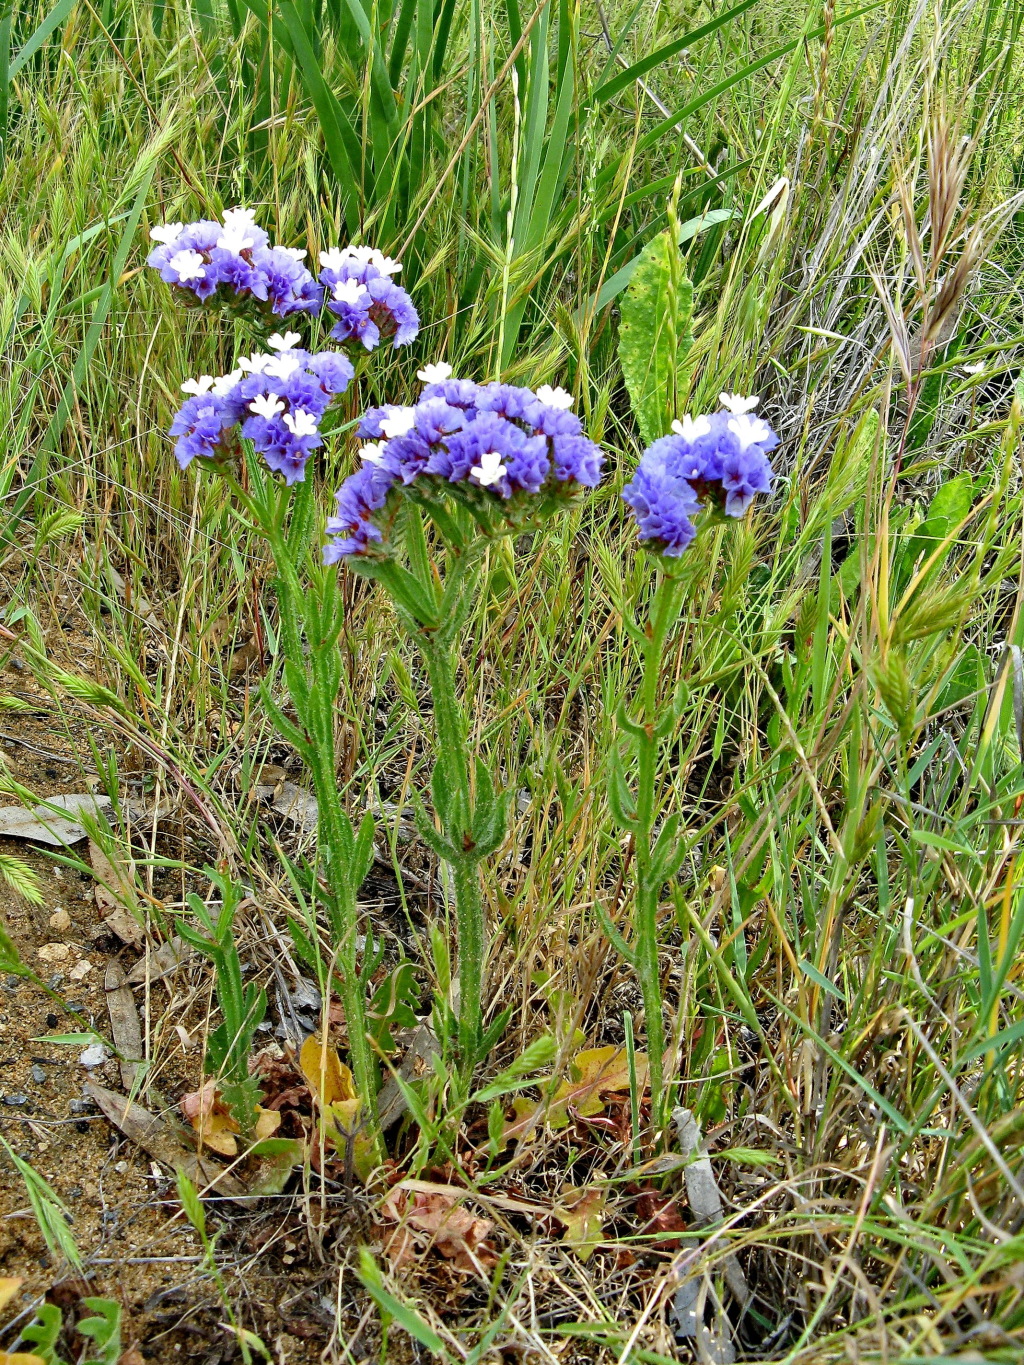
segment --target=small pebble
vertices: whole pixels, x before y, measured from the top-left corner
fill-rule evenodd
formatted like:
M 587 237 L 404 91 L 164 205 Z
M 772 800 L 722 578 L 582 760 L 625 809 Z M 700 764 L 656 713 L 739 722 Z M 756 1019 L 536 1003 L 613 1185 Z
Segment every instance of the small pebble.
M 100 1066 L 107 1061 L 108 1053 L 104 1046 L 100 1044 L 94 1044 L 84 1049 L 79 1058 L 80 1063 L 84 1068 L 90 1069 Z
M 49 924 L 51 928 L 58 932 L 62 933 L 68 931 L 71 927 L 71 918 L 67 911 L 61 907 L 57 907 L 54 912 L 49 918 Z
M 83 1188 L 79 1185 L 74 1185 L 66 1191 L 66 1197 L 70 1199 L 77 1199 L 81 1197 L 83 1193 Z
M 88 1112 L 93 1108 L 92 1100 L 76 1099 L 70 1099 L 69 1106 L 69 1113 L 76 1115 Z
M 9 1106 L 21 1106 L 28 1103 L 28 1096 L 20 1093 L 14 1094 L 3 1096 L 3 1103 Z
M 115 1171 L 122 1174 L 128 1170 L 128 1163 L 126 1160 L 122 1160 L 115 1163 L 114 1168 Z
M 46 1017 L 46 1028 L 55 1028 L 58 1024 L 58 1016 L 54 1013 L 49 1013 Z M 51 985 L 51 989 L 57 989 L 52 984 Z
M 45 1083 L 47 1079 L 47 1074 L 44 1068 L 38 1064 L 34 1064 L 31 1068 L 31 1075 L 33 1080 L 36 1084 L 41 1085 Z
M 18 976 L 10 975 L 5 979 L 5 987 L 11 991 L 16 990 L 19 985 L 21 980 Z

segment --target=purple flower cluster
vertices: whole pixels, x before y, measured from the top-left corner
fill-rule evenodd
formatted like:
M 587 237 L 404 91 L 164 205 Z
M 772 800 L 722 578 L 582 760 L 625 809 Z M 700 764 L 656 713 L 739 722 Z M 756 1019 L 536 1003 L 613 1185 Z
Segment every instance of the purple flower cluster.
M 239 434 L 250 440 L 271 469 L 282 474 L 287 485 L 302 481 L 308 456 L 323 443 L 318 424 L 329 406 L 346 389 L 354 374 L 353 366 L 345 356 L 335 352 L 313 353 L 297 348 L 298 334 L 270 337 L 267 352 L 239 358 L 236 369 L 218 379 L 208 375 L 184 383 L 181 390 L 192 395 L 175 416 L 169 433 L 177 439 L 175 455 L 184 470 L 194 458 L 217 459 L 237 450 Z
M 774 472 L 767 454 L 778 444 L 778 438 L 766 421 L 750 415 L 758 400 L 722 393 L 723 411 L 673 422 L 671 435 L 656 440 L 644 453 L 631 483 L 624 490 L 622 496 L 633 512 L 642 540 L 667 557 L 680 556 L 696 535 L 692 518 L 706 501 L 729 517 L 742 518 L 756 494 L 770 492 Z
M 150 236 L 158 244 L 148 257 L 148 264 L 158 270 L 163 280 L 181 293 L 191 306 L 214 300 L 282 317 L 298 312 L 319 313 L 324 306 L 337 320 L 330 334 L 336 339 L 358 345 L 369 352 L 389 338 L 397 348 L 413 340 L 419 331 L 419 318 L 409 294 L 392 280 L 402 266 L 372 247 L 348 247 L 320 252 L 320 276 L 318 281 L 302 263 L 307 253 L 301 248 L 270 247 L 267 233 L 257 226 L 251 209 L 237 208 L 226 211 L 222 223 L 206 220 L 190 224 L 170 223 L 152 229 Z
M 222 223 L 205 219 L 191 224 L 170 223 L 154 228 L 149 235 L 158 244 L 150 254 L 147 263 L 158 270 L 162 279 L 185 296 L 188 304 L 202 304 L 216 298 L 223 302 L 254 302 L 258 310 L 281 317 L 298 312 L 318 312 L 323 302 L 323 288 L 302 263 L 306 253 L 303 249 L 270 246 L 267 233 L 256 225 L 252 211 L 237 207 L 224 213 Z
M 331 332 L 332 337 L 342 342 L 357 341 L 369 352 L 389 337 L 396 348 L 413 340 L 419 331 L 419 318 L 410 296 L 390 278 L 401 270 L 400 264 L 371 247 L 348 247 L 320 252 L 320 278 L 327 300 L 327 308 L 338 320 Z
M 441 363 L 418 372 L 425 386 L 415 407 L 385 406 L 367 411 L 358 430 L 367 439 L 360 452 L 364 466 L 339 489 L 337 514 L 326 523 L 330 540 L 324 550 L 324 563 L 333 563 L 347 556 L 364 554 L 383 537 L 373 517 L 384 507 L 390 489 L 417 483 L 438 490 L 455 486 L 470 500 L 510 500 L 516 494 L 571 491 L 578 485 L 596 486 L 604 458 L 599 448 L 583 434 L 581 420 L 569 411 L 573 400 L 564 390 L 544 386 L 536 391 L 495 383 L 481 385 L 453 378 L 450 366 Z

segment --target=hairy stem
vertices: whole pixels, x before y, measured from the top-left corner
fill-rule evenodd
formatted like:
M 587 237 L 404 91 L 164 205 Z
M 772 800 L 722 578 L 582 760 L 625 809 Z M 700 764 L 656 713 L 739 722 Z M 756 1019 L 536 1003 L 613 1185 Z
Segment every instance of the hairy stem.
M 634 838 L 636 879 L 635 920 L 635 962 L 644 1004 L 648 1051 L 653 1124 L 656 1134 L 664 1128 L 667 1119 L 664 1074 L 665 1035 L 660 970 L 657 915 L 662 881 L 654 865 L 654 844 L 655 802 L 660 742 L 655 732 L 658 721 L 659 685 L 666 637 L 679 611 L 682 590 L 676 579 L 662 575 L 656 589 L 643 652 L 643 677 L 641 691 L 642 733 L 635 740 L 638 769 L 637 782 L 636 829 Z
M 446 810 L 440 812 L 444 835 L 458 854 L 452 862 L 458 936 L 458 966 L 460 990 L 459 1017 L 460 1071 L 467 1076 L 474 1065 L 481 1035 L 483 974 L 487 943 L 486 926 L 477 861 L 472 855 L 472 802 L 466 720 L 457 696 L 453 650 L 446 639 L 420 637 L 420 641 L 426 663 L 433 702 L 438 762 L 449 797 Z

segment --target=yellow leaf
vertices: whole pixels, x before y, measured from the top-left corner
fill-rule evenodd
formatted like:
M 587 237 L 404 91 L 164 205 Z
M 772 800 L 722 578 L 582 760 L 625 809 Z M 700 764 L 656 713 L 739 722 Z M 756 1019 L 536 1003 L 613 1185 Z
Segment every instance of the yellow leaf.
M 351 1070 L 339 1060 L 336 1049 L 331 1046 L 324 1047 L 322 1040 L 311 1034 L 304 1042 L 300 1051 L 299 1062 L 302 1073 L 315 1099 L 323 1106 L 328 1106 L 336 1102 L 356 1098 Z
M 0 1365 L 46 1365 L 45 1361 L 36 1354 L 19 1352 L 11 1353 L 0 1350 Z
M 280 1126 L 282 1117 L 279 1111 L 267 1109 L 257 1106 L 258 1118 L 255 1127 L 255 1138 L 261 1140 L 268 1138 L 274 1134 Z
M 574 1058 L 572 1079 L 562 1082 L 555 1094 L 547 1119 L 553 1128 L 562 1128 L 568 1123 L 568 1105 L 583 1117 L 599 1114 L 605 1108 L 601 1097 L 610 1093 L 628 1093 L 630 1087 L 628 1057 L 625 1048 L 610 1045 L 600 1048 L 581 1051 Z M 649 1071 L 647 1055 L 639 1052 L 634 1055 L 638 1091 L 642 1093 L 649 1083 Z
M 512 1119 L 505 1119 L 501 1140 L 502 1144 L 514 1139 L 521 1144 L 529 1143 L 537 1134 L 536 1120 L 532 1120 L 538 1109 L 537 1102 L 522 1096 L 517 1096 L 512 1100 L 514 1114 Z
M 23 1278 L 17 1277 L 0 1277 L 0 1311 L 13 1299 L 24 1282 Z
M 605 1191 L 598 1189 L 585 1189 L 581 1191 L 568 1187 L 565 1192 L 569 1199 L 553 1209 L 554 1216 L 567 1228 L 562 1239 L 581 1261 L 586 1261 L 600 1242 L 603 1235 L 603 1218 L 605 1207 Z
M 200 1116 L 195 1126 L 201 1143 L 222 1155 L 233 1156 L 237 1154 L 237 1143 L 234 1136 L 239 1130 L 238 1124 L 229 1114 L 215 1111 Z
M 300 1051 L 299 1065 L 310 1089 L 324 1116 L 324 1134 L 339 1151 L 344 1152 L 351 1140 L 353 1167 L 359 1178 L 365 1181 L 377 1162 L 372 1141 L 359 1117 L 363 1102 L 356 1092 L 352 1072 L 339 1058 L 334 1047 L 323 1048 L 322 1040 L 312 1036 L 305 1040 Z
M 336 1147 L 343 1153 L 349 1140 L 353 1145 L 352 1156 L 353 1168 L 361 1180 L 365 1181 L 377 1163 L 373 1143 L 360 1117 L 363 1102 L 359 1097 L 337 1101 L 329 1107 L 328 1113 L 332 1122 L 325 1126 L 325 1132 Z

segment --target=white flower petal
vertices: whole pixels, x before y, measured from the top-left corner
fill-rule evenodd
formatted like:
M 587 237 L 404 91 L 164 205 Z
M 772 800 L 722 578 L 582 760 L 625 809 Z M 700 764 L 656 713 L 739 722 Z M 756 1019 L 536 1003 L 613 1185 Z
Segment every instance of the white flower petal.
M 285 404 L 274 394 L 260 394 L 249 403 L 250 410 L 256 414 L 265 418 L 270 419 L 284 410 Z
M 415 409 L 410 407 L 395 407 L 381 422 L 381 428 L 385 437 L 392 439 L 403 436 L 414 428 L 416 417 Z
M 543 385 L 536 390 L 536 395 L 540 402 L 547 406 L 567 411 L 573 407 L 574 399 L 567 391 L 560 387 L 553 387 L 549 385 Z
M 169 245 L 174 243 L 182 234 L 184 230 L 184 224 L 171 222 L 152 228 L 149 235 L 152 240 L 159 243 Z
M 317 433 L 318 428 L 316 415 L 302 408 L 296 408 L 291 412 L 284 414 L 283 421 L 292 433 L 297 437 L 311 436 Z
M 498 482 L 507 472 L 507 468 L 501 461 L 501 455 L 493 450 L 481 454 L 479 465 L 472 468 L 470 472 L 477 480 L 480 485 L 486 487 Z
M 691 443 L 711 432 L 711 424 L 707 416 L 703 414 L 694 419 L 690 414 L 686 414 L 682 420 L 674 420 L 671 424 L 671 431 Z
M 417 378 L 425 385 L 442 383 L 451 377 L 453 370 L 451 365 L 442 361 L 428 364 L 417 372 Z
M 201 279 L 205 277 L 204 260 L 202 256 L 198 251 L 188 249 L 177 252 L 169 261 L 170 268 L 178 275 L 179 282 L 184 283 L 193 279 Z
M 760 401 L 759 397 L 745 397 L 740 395 L 723 392 L 719 396 L 719 400 L 723 408 L 736 415 L 743 415 L 752 411 Z
M 300 334 L 292 332 L 287 332 L 283 335 L 276 333 L 272 334 L 267 340 L 267 344 L 270 349 L 276 351 L 288 351 L 294 349 L 301 339 Z
M 358 304 L 361 298 L 366 292 L 365 286 L 361 281 L 353 279 L 336 282 L 332 291 L 334 300 L 354 305 Z
M 180 387 L 182 392 L 198 396 L 214 390 L 215 382 L 214 377 L 209 375 L 203 375 L 196 379 L 190 379 L 182 383 Z

